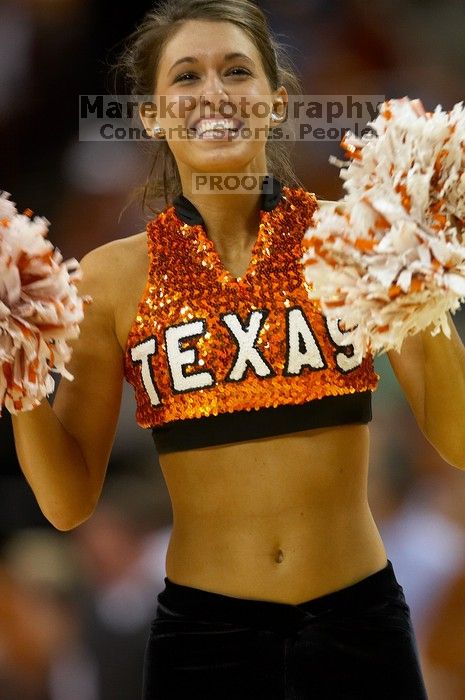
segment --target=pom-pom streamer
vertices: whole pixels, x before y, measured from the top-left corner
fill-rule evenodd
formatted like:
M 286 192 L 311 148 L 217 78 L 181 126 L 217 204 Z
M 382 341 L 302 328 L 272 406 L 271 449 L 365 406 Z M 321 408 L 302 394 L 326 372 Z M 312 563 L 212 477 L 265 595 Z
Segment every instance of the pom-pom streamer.
M 342 161 L 330 156 L 330 161 L 340 167 L 346 193 L 339 201 L 323 206 L 315 212 L 314 225 L 305 232 L 302 261 L 311 298 L 318 299 L 323 313 L 329 317 L 338 319 L 365 351 L 375 354 L 392 349 L 400 350 L 404 338 L 432 326 L 432 336 L 442 331 L 451 337 L 446 312 L 456 312 L 465 297 L 465 114 L 462 101 L 449 112 L 443 111 L 440 104 L 432 112 L 426 112 L 421 101 L 405 97 L 384 102 L 376 119 L 368 124 L 375 132 L 359 138 L 348 130 L 340 143 L 350 161 Z
M 38 405 L 44 397 L 53 392 L 56 383 L 51 373 L 58 373 L 70 380 L 74 379 L 65 367 L 71 356 L 72 351 L 66 341 L 79 335 L 79 324 L 83 318 L 83 304 L 92 302 L 91 296 L 78 297 L 75 282 L 82 278 L 79 263 L 74 259 L 63 261 L 61 254 L 46 238 L 50 221 L 42 217 L 32 217 L 32 210 L 27 210 L 22 214 L 18 213 L 14 203 L 9 200 L 9 192 L 0 192 L 0 412 L 4 406 L 13 414 L 31 409 Z

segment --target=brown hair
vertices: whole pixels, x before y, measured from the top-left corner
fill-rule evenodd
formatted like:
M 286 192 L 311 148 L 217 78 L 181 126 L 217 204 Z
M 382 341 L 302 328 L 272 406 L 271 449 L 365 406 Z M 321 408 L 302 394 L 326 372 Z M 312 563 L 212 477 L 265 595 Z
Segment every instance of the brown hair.
M 182 22 L 194 19 L 231 22 L 247 33 L 259 52 L 268 81 L 273 91 L 283 84 L 290 95 L 301 93 L 301 83 L 284 48 L 271 33 L 262 10 L 250 0 L 165 0 L 161 4 L 147 13 L 142 21 L 124 42 L 124 47 L 113 67 L 116 75 L 121 77 L 132 95 L 152 95 L 154 91 L 154 82 L 163 49 Z M 152 165 L 145 186 L 135 188 L 135 197 L 140 196 L 143 214 L 147 207 L 153 214 L 159 211 L 150 205 L 163 196 L 167 206 L 182 190 L 177 164 L 166 140 L 153 139 L 146 144 L 152 157 Z M 296 176 L 291 160 L 291 149 L 292 139 L 269 139 L 266 144 L 267 170 L 284 184 L 290 186 L 302 186 Z

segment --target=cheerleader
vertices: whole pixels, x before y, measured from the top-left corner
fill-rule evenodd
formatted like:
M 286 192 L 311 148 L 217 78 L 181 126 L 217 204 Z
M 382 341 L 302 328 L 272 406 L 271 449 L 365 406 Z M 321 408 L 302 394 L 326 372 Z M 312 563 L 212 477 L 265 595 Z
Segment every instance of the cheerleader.
M 162 192 L 167 205 L 150 218 L 145 231 L 100 246 L 83 257 L 78 292 L 88 299 L 78 338 L 73 338 L 69 372 L 74 381 L 61 381 L 52 406 L 46 399 L 24 411 L 17 401 L 12 409 L 15 439 L 21 467 L 45 516 L 58 530 L 71 530 L 91 516 L 100 496 L 117 423 L 123 380 L 134 386 L 138 425 L 151 430 L 172 502 L 173 528 L 167 553 L 165 587 L 156 598 L 144 661 L 144 700 L 186 698 L 284 699 L 421 700 L 427 698 L 408 606 L 371 513 L 367 497 L 371 396 L 380 380 L 373 367 L 373 357 L 338 319 L 326 316 L 311 295 L 302 264 L 303 236 L 328 204 L 300 186 L 294 176 L 285 141 L 267 137 L 284 123 L 289 93 L 298 91 L 298 82 L 268 28 L 262 11 L 250 0 L 172 0 L 151 11 L 129 39 L 121 60 L 135 95 L 166 96 L 170 109 L 140 116 L 153 141 L 154 163 L 144 194 L 146 204 Z M 465 350 L 452 323 L 452 336 L 430 334 L 426 329 L 405 340 L 400 352 L 391 349 L 388 356 L 421 430 L 446 462 L 465 470 L 463 413 L 465 408 Z M 225 174 L 236 177 L 237 189 L 225 190 Z M 264 101 L 270 110 L 240 109 Z

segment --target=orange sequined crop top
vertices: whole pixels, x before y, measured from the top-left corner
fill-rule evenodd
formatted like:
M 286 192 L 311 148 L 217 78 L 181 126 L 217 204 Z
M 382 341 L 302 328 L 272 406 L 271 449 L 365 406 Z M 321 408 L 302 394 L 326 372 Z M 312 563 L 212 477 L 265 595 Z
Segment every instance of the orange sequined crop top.
M 146 225 L 150 265 L 147 282 L 128 336 L 124 359 L 125 378 L 134 387 L 137 407 L 136 420 L 141 427 L 150 428 L 159 453 L 196 448 L 345 423 L 365 423 L 371 420 L 371 394 L 378 382 L 371 355 L 363 356 L 348 341 L 338 322 L 327 319 L 322 313 L 317 302 L 309 299 L 301 260 L 303 236 L 318 205 L 315 195 L 300 188 L 288 188 L 272 177 L 273 192 L 262 192 L 259 226 L 248 269 L 242 278 L 234 277 L 222 264 L 213 241 L 208 237 L 199 210 L 182 194 Z

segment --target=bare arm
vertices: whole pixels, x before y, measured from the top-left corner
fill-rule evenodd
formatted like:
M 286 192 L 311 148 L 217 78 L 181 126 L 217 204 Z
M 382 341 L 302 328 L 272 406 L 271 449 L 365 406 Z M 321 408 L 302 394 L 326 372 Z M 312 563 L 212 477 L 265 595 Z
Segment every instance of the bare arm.
M 392 350 L 387 353 L 394 372 L 402 387 L 420 428 L 426 437 L 443 459 L 455 467 L 465 470 L 465 348 L 456 329 L 450 313 L 447 313 L 451 331 L 451 339 L 447 338 L 442 332 L 433 337 L 428 329 L 406 338 L 399 352 Z
M 117 424 L 121 400 L 123 374 L 122 353 L 114 331 L 114 317 L 111 282 L 119 279 L 118 274 L 110 274 L 112 266 L 114 243 L 110 243 L 86 254 L 81 262 L 83 278 L 79 285 L 79 293 L 92 295 L 94 302 L 85 307 L 79 338 L 70 342 L 73 352 L 68 368 L 74 376 L 73 382 L 62 378 L 52 406 L 45 398 L 34 410 L 12 416 L 14 434 L 18 458 L 25 477 L 31 488 L 44 515 L 58 530 L 72 529 L 88 518 L 94 510 L 101 492 Z

